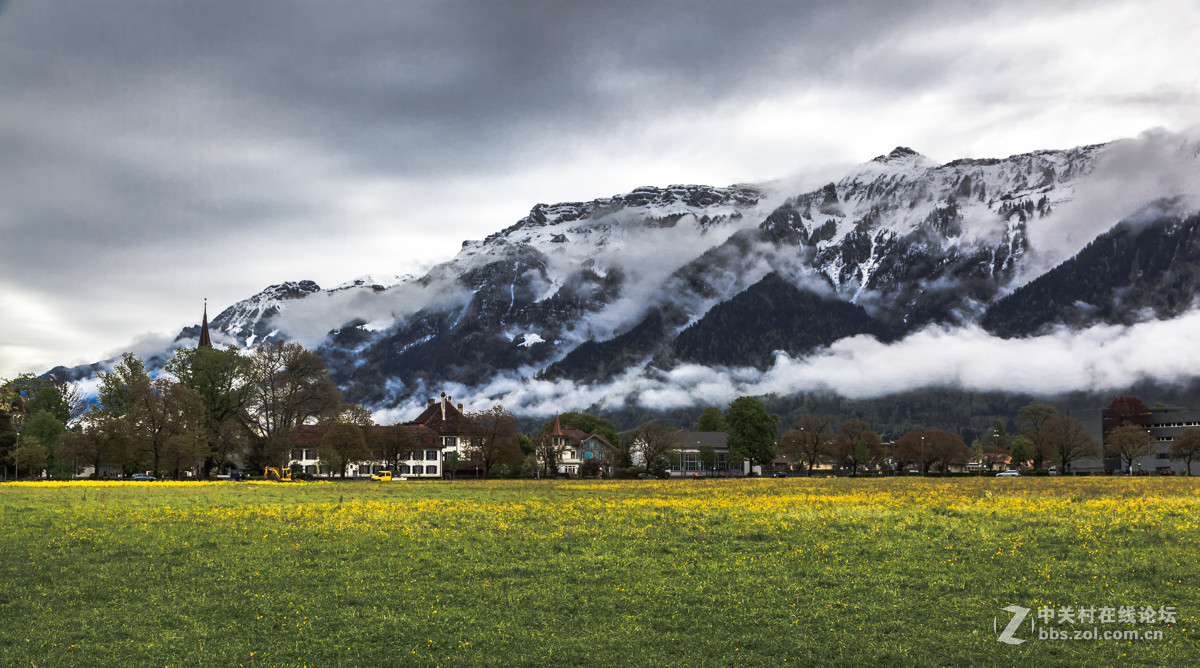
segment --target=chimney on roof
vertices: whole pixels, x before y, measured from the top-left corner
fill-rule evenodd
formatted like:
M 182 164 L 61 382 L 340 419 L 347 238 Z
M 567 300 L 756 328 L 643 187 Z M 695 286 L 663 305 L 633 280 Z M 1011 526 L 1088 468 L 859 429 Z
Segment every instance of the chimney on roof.
M 460 413 L 463 412 L 464 406 L 463 402 L 456 405 Z
M 442 420 L 444 421 L 446 418 L 446 407 L 448 398 L 444 391 L 441 394 L 441 401 L 440 403 Z
M 435 400 L 433 398 L 429 398 L 427 401 L 427 408 L 431 407 L 435 404 Z

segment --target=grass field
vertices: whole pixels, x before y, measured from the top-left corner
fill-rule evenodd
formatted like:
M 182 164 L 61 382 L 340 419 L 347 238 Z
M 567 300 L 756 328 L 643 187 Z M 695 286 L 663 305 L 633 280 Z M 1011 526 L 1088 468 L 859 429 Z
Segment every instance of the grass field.
M 0 665 L 340 666 L 479 664 L 510 665 L 1038 665 L 1200 665 L 1200 484 L 1186 478 L 767 480 L 634 482 L 274 483 L 37 483 L 0 485 Z M 1037 620 L 1037 608 L 1065 608 L 1174 608 L 1175 623 L 1079 623 Z M 1046 630 L 1162 633 L 1154 640 L 1041 640 Z M 1032 609 L 1011 645 L 997 640 L 1012 616 L 1006 605 Z

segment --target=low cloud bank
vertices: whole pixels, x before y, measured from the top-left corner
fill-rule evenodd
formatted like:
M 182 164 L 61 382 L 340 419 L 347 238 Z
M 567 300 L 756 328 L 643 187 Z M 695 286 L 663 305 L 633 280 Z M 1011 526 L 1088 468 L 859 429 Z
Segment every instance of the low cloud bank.
M 1114 390 L 1148 379 L 1178 384 L 1200 376 L 1200 347 L 1194 344 L 1200 328 L 1200 310 L 1193 310 L 1180 317 L 1125 326 L 1099 325 L 1081 330 L 1059 329 L 1045 335 L 1021 339 L 1000 339 L 973 325 L 953 328 L 929 327 L 889 345 L 863 335 L 844 339 L 808 357 L 794 359 L 781 353 L 766 373 L 750 368 L 729 368 L 683 365 L 668 372 L 635 370 L 603 384 L 534 380 L 527 374 L 502 376 L 481 387 L 449 386 L 443 390 L 476 411 L 498 402 L 521 416 L 539 417 L 592 407 L 616 408 L 630 404 L 661 410 L 703 405 L 724 405 L 738 396 L 832 391 L 850 398 L 871 398 L 925 387 L 950 386 L 979 391 L 1003 391 L 1047 395 L 1069 392 Z M 424 396 L 408 404 L 376 414 L 380 423 L 411 418 L 424 406 Z

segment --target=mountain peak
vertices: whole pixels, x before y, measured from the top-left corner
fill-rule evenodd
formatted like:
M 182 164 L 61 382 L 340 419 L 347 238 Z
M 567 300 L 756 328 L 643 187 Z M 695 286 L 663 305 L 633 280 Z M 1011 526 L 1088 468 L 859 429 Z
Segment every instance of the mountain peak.
M 902 161 L 929 160 L 924 156 L 911 148 L 899 146 L 892 150 L 889 154 L 875 157 L 872 162 L 887 163 Z

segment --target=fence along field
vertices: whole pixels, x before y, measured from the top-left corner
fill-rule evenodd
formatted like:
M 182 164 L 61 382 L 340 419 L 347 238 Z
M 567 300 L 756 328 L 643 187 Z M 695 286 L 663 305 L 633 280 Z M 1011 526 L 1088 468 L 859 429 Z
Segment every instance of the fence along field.
M 877 665 L 1110 664 L 1199 665 L 1200 487 L 1189 479 L 988 479 L 934 480 L 491 481 L 418 484 L 38 483 L 0 485 L 0 574 L 0 665 L 318 665 L 495 664 Z M 1083 623 L 1073 612 L 1079 608 L 1123 609 L 1170 611 L 1173 621 Z M 1058 635 L 1093 630 L 1143 633 L 1150 640 L 1061 640 Z M 1016 611 L 1027 610 L 1018 628 L 1001 640 Z M 1069 607 L 1072 622 L 1057 619 Z

